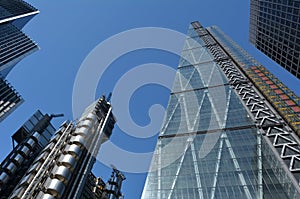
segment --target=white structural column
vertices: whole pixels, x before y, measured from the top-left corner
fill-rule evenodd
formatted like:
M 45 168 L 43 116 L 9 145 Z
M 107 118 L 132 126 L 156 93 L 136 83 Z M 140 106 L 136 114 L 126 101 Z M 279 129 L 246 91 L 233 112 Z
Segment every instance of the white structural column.
M 104 133 L 106 126 L 107 128 L 108 119 L 111 117 L 112 107 L 110 107 L 107 113 L 105 118 L 102 118 L 96 128 L 97 128 L 95 132 L 91 132 L 91 134 L 96 134 L 92 141 L 92 142 L 88 147 L 87 145 L 88 150 L 91 154 L 86 156 L 80 161 L 87 163 L 81 165 L 79 172 L 84 174 L 82 176 L 78 176 L 78 178 L 76 177 L 79 181 L 77 188 L 75 189 L 74 190 L 75 186 L 72 187 L 71 192 L 75 192 L 73 198 L 71 199 L 79 199 L 81 196 L 81 192 L 84 186 L 86 179 L 90 172 L 90 170 L 93 166 L 94 162 L 93 160 L 97 155 L 98 154 L 101 143 L 105 135 Z M 95 127 L 94 125 L 93 130 Z M 71 196 L 67 197 L 70 198 L 70 197 Z M 87 118 L 82 118 L 85 119 Z
M 173 110 L 172 111 L 172 112 L 169 117 L 170 118 L 166 118 L 167 122 L 166 120 L 166 123 L 162 129 L 162 135 L 163 135 L 169 125 L 169 124 L 171 121 L 171 120 L 173 117 L 175 113 L 177 108 L 180 104 L 180 102 L 181 98 L 178 98 L 178 100 Z
M 158 186 L 157 198 L 160 199 L 161 199 L 161 157 L 162 153 L 161 146 L 162 142 L 161 144 L 161 140 L 158 140 L 158 164 L 157 168 L 154 169 L 157 169 Z
M 223 123 L 222 128 L 226 128 L 226 125 L 228 114 L 230 104 L 231 96 L 232 91 L 230 89 L 228 93 L 228 98 L 226 104 L 226 108 L 224 116 L 224 120 Z
M 224 133 L 224 136 L 225 142 L 229 151 L 231 157 L 233 161 L 234 165 L 235 168 L 242 185 L 245 192 L 246 198 L 248 199 L 252 199 L 252 197 L 249 190 L 247 186 L 247 184 L 240 168 L 239 164 L 237 160 L 234 152 L 231 145 L 230 141 L 229 141 L 226 133 Z
M 185 118 L 186 121 L 185 122 L 187 123 L 187 127 L 188 131 L 191 131 L 192 130 L 190 121 L 188 111 L 187 109 L 186 98 L 184 94 L 180 94 L 180 99 L 182 99 L 183 104 L 184 108 Z M 189 78 L 190 79 L 185 79 L 186 81 L 186 86 L 182 85 L 182 78 L 186 78 L 182 76 L 184 75 L 181 75 L 180 73 L 179 77 L 181 85 L 182 91 L 187 89 L 189 88 L 187 88 L 190 83 L 191 79 L 192 78 L 194 73 L 195 73 L 195 69 L 194 69 Z M 183 122 L 182 120 L 179 122 Z
M 179 164 L 176 171 L 175 177 L 172 184 L 170 192 L 167 198 L 170 199 L 171 199 L 172 194 L 176 184 L 181 168 L 185 157 L 187 151 L 190 145 L 190 141 L 189 140 L 194 138 L 188 138 L 183 154 L 181 157 Z
M 182 100 L 184 109 L 186 124 L 187 122 L 187 127 L 188 131 L 191 131 L 192 130 L 190 122 L 188 110 L 187 111 L 186 97 L 185 98 L 184 94 L 180 94 L 182 95 Z M 183 122 L 182 120 L 181 118 L 181 122 Z
M 216 187 L 218 176 L 220 165 L 222 153 L 222 151 L 224 139 L 223 133 L 221 136 L 219 148 L 218 153 L 217 160 L 216 164 L 214 177 L 213 182 L 213 187 L 211 191 L 211 197 L 209 198 L 213 199 L 215 197 L 215 193 Z
M 199 117 L 199 122 L 201 118 L 200 119 L 200 114 L 203 103 L 206 96 L 206 91 L 205 93 L 204 91 L 203 96 L 199 105 L 197 113 L 195 117 L 194 122 L 192 127 L 193 131 L 196 131 L 198 129 L 198 125 L 197 127 L 196 125 Z
M 209 87 L 214 73 L 215 67 L 212 67 L 212 69 L 209 77 L 206 85 L 204 84 L 205 86 Z M 202 82 L 204 83 L 204 81 Z
M 217 181 L 219 170 L 221 158 L 223 145 L 225 132 L 223 132 L 221 136 L 220 144 L 218 152 L 218 156 L 217 160 L 215 173 L 213 182 L 213 186 L 211 194 L 211 199 L 213 199 L 215 196 L 215 192 Z M 228 97 L 226 105 L 226 108 L 224 116 L 224 120 L 222 126 L 222 128 L 225 128 L 226 126 L 227 117 L 229 108 L 229 105 L 231 97 L 231 90 L 229 90 Z
M 49 168 L 54 160 L 56 155 L 58 152 L 62 147 L 70 132 L 72 131 L 73 125 L 72 123 L 69 123 L 67 127 L 63 130 L 62 135 L 61 135 L 51 151 L 50 152 L 42 164 L 41 167 L 35 175 L 31 182 L 25 190 L 22 196 L 21 195 L 21 199 L 31 198 L 34 191 L 37 190 L 37 186 L 39 185 L 41 180 L 45 174 L 45 173 L 49 171 Z
M 198 191 L 200 199 L 204 199 L 204 197 L 202 188 L 200 175 L 199 171 L 197 158 L 196 155 L 195 148 L 194 144 L 193 139 L 190 139 L 187 141 L 191 142 L 191 149 L 193 161 L 194 168 L 197 184 Z
M 257 198 L 263 198 L 263 181 L 262 177 L 263 179 L 262 172 L 262 153 L 261 146 L 262 148 L 261 140 L 261 136 L 262 136 L 260 132 L 258 130 L 257 135 L 257 158 L 258 174 L 258 189 Z

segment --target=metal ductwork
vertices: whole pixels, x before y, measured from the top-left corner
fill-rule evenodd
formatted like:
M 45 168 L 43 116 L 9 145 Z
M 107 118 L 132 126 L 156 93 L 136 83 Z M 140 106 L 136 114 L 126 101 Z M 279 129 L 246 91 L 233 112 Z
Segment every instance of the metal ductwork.
M 61 198 L 66 187 L 64 183 L 59 180 L 55 178 L 54 179 L 50 178 L 48 178 L 45 183 L 44 186 L 45 190 L 45 194 L 46 193 L 50 194 L 56 198 Z
M 58 199 L 63 198 L 79 198 L 82 189 L 95 161 L 95 157 L 97 154 L 101 144 L 104 140 L 109 138 L 112 129 L 116 121 L 111 111 L 112 109 L 109 103 L 103 98 L 101 98 L 86 108 L 86 109 L 79 121 L 76 125 L 67 121 L 63 123 L 48 144 L 34 161 L 33 165 L 27 170 L 27 174 L 23 178 L 11 196 L 22 199 L 33 198 L 54 198 Z M 31 144 L 36 143 L 36 139 L 32 138 L 29 143 L 20 150 L 23 154 L 28 155 L 27 151 L 31 149 Z M 38 138 L 38 134 L 31 137 Z M 22 195 L 19 194 L 21 189 L 22 187 Z M 2 179 L 5 179 L 4 174 Z

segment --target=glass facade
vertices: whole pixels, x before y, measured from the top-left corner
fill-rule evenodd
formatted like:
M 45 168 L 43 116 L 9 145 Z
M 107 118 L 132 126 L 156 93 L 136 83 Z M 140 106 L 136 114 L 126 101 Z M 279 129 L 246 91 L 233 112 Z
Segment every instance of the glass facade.
M 207 28 L 211 35 L 213 35 L 216 40 L 221 44 L 228 54 L 230 54 L 237 63 L 244 68 L 248 68 L 253 66 L 257 66 L 262 65 L 259 63 L 250 55 L 243 49 L 230 38 L 226 35 L 216 26 L 212 26 Z
M 25 14 L 32 12 L 37 11 L 37 9 L 33 7 L 29 4 L 23 1 L 19 0 L 1 0 L 0 5 L 1 6 L 0 11 L 0 20 L 6 18 L 15 16 Z
M 6 77 L 7 75 L 14 66 L 16 64 L 26 56 L 34 52 L 38 49 L 37 45 L 30 39 L 21 31 L 13 25 L 10 23 L 3 23 L 5 24 L 0 24 L 0 40 L 1 44 L 0 63 L 0 73 L 1 77 Z
M 300 98 L 292 91 L 287 87 L 277 78 L 272 74 L 264 67 L 259 63 L 250 55 L 227 36 L 216 26 L 213 26 L 206 29 L 216 38 L 216 39 L 224 48 L 229 55 L 237 62 L 240 69 L 245 73 L 247 77 L 261 92 L 265 97 L 286 121 L 300 137 Z
M 13 67 L 25 57 L 30 54 L 38 50 L 38 46 L 20 30 L 33 16 L 35 16 L 39 12 L 38 10 L 25 2 L 21 0 L 1 0 L 0 3 L 0 121 L 6 117 L 23 102 L 19 94 L 4 80 Z
M 184 48 L 171 93 L 162 128 L 158 140 L 142 196 L 143 199 L 206 198 L 300 198 L 300 190 L 297 180 L 299 176 L 288 170 L 287 165 L 297 165 L 287 161 L 284 166 L 280 154 L 281 148 L 274 147 L 274 143 L 280 146 L 285 145 L 283 141 L 279 144 L 277 132 L 274 126 L 278 126 L 280 122 L 276 112 L 269 112 L 269 104 L 263 102 L 261 95 L 256 88 L 249 84 L 247 74 L 241 69 L 259 65 L 254 59 L 229 39 L 225 34 L 213 27 L 205 29 L 197 22 L 193 22 L 189 28 Z M 280 129 L 281 134 L 287 134 L 285 130 Z M 299 139 L 295 138 L 295 143 L 300 144 Z
M 12 87 L 7 81 L 0 78 L 0 121 L 4 120 L 7 116 L 17 108 L 23 101 L 23 100 L 21 97 Z
M 298 78 L 300 78 L 300 0 L 251 0 L 250 7 L 250 42 L 257 48 L 272 59 Z

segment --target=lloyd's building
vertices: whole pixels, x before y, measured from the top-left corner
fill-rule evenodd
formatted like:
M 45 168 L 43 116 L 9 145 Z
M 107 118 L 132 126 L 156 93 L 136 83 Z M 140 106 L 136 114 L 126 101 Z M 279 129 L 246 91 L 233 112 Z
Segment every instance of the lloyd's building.
M 190 26 L 170 97 L 163 124 L 142 195 L 142 199 L 161 199 L 228 198 L 245 199 L 258 198 L 300 198 L 300 106 L 300 99 L 265 68 L 241 48 L 217 27 L 204 28 L 199 22 L 193 22 Z

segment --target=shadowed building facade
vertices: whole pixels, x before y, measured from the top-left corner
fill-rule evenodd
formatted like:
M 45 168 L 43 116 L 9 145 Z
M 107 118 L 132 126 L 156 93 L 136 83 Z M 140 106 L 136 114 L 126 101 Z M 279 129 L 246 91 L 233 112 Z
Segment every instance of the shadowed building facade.
M 121 186 L 117 186 L 116 192 L 110 192 L 106 188 L 109 184 L 105 185 L 101 179 L 95 177 L 91 172 L 93 166 L 101 144 L 108 140 L 112 134 L 112 130 L 116 121 L 112 113 L 112 108 L 109 102 L 103 96 L 86 108 L 80 119 L 76 124 L 69 121 L 65 121 L 49 140 L 43 146 L 36 157 L 31 162 L 23 174 L 18 182 L 13 186 L 13 190 L 9 194 L 9 198 L 17 199 L 38 198 L 86 198 L 87 193 L 90 198 L 101 198 L 105 199 L 118 198 L 112 196 L 119 194 Z
M 17 63 L 30 54 L 38 50 L 38 46 L 29 38 L 21 31 L 25 24 L 39 12 L 38 10 L 25 2 L 20 0 L 1 0 L 0 3 L 0 121 L 10 114 L 15 108 L 23 102 L 23 100 L 20 96 L 5 79 L 8 74 Z
M 249 35 L 250 41 L 256 48 L 275 61 L 284 68 L 299 79 L 300 79 L 300 0 L 250 0 L 250 26 Z
M 21 127 L 12 136 L 14 146 L 12 152 L 5 158 L 1 164 L 0 173 L 0 198 L 24 199 L 31 198 L 61 198 L 118 199 L 122 196 L 121 189 L 125 176 L 114 167 L 110 180 L 106 183 L 100 178 L 95 176 L 91 171 L 96 159 L 101 144 L 108 140 L 111 135 L 116 121 L 112 113 L 112 108 L 109 102 L 103 96 L 86 108 L 80 119 L 76 124 L 67 120 L 60 127 L 57 132 L 50 122 L 53 117 L 59 117 L 63 114 L 55 115 L 43 115 L 39 110 Z
M 300 198 L 299 180 L 300 162 L 300 143 L 299 139 L 300 111 L 300 99 L 252 57 L 227 36 L 216 26 L 205 28 L 198 22 L 194 22 L 190 25 L 170 97 L 166 112 L 142 195 L 142 199 L 205 198 L 238 198 Z
M 39 153 L 48 143 L 55 131 L 55 129 L 50 122 L 55 115 L 42 114 L 38 109 L 35 114 L 29 118 L 12 136 L 12 140 L 14 146 L 12 150 L 2 162 L 0 169 L 0 199 L 8 198 L 8 197 L 21 179 L 25 174 L 27 169 L 31 166 L 32 163 Z

